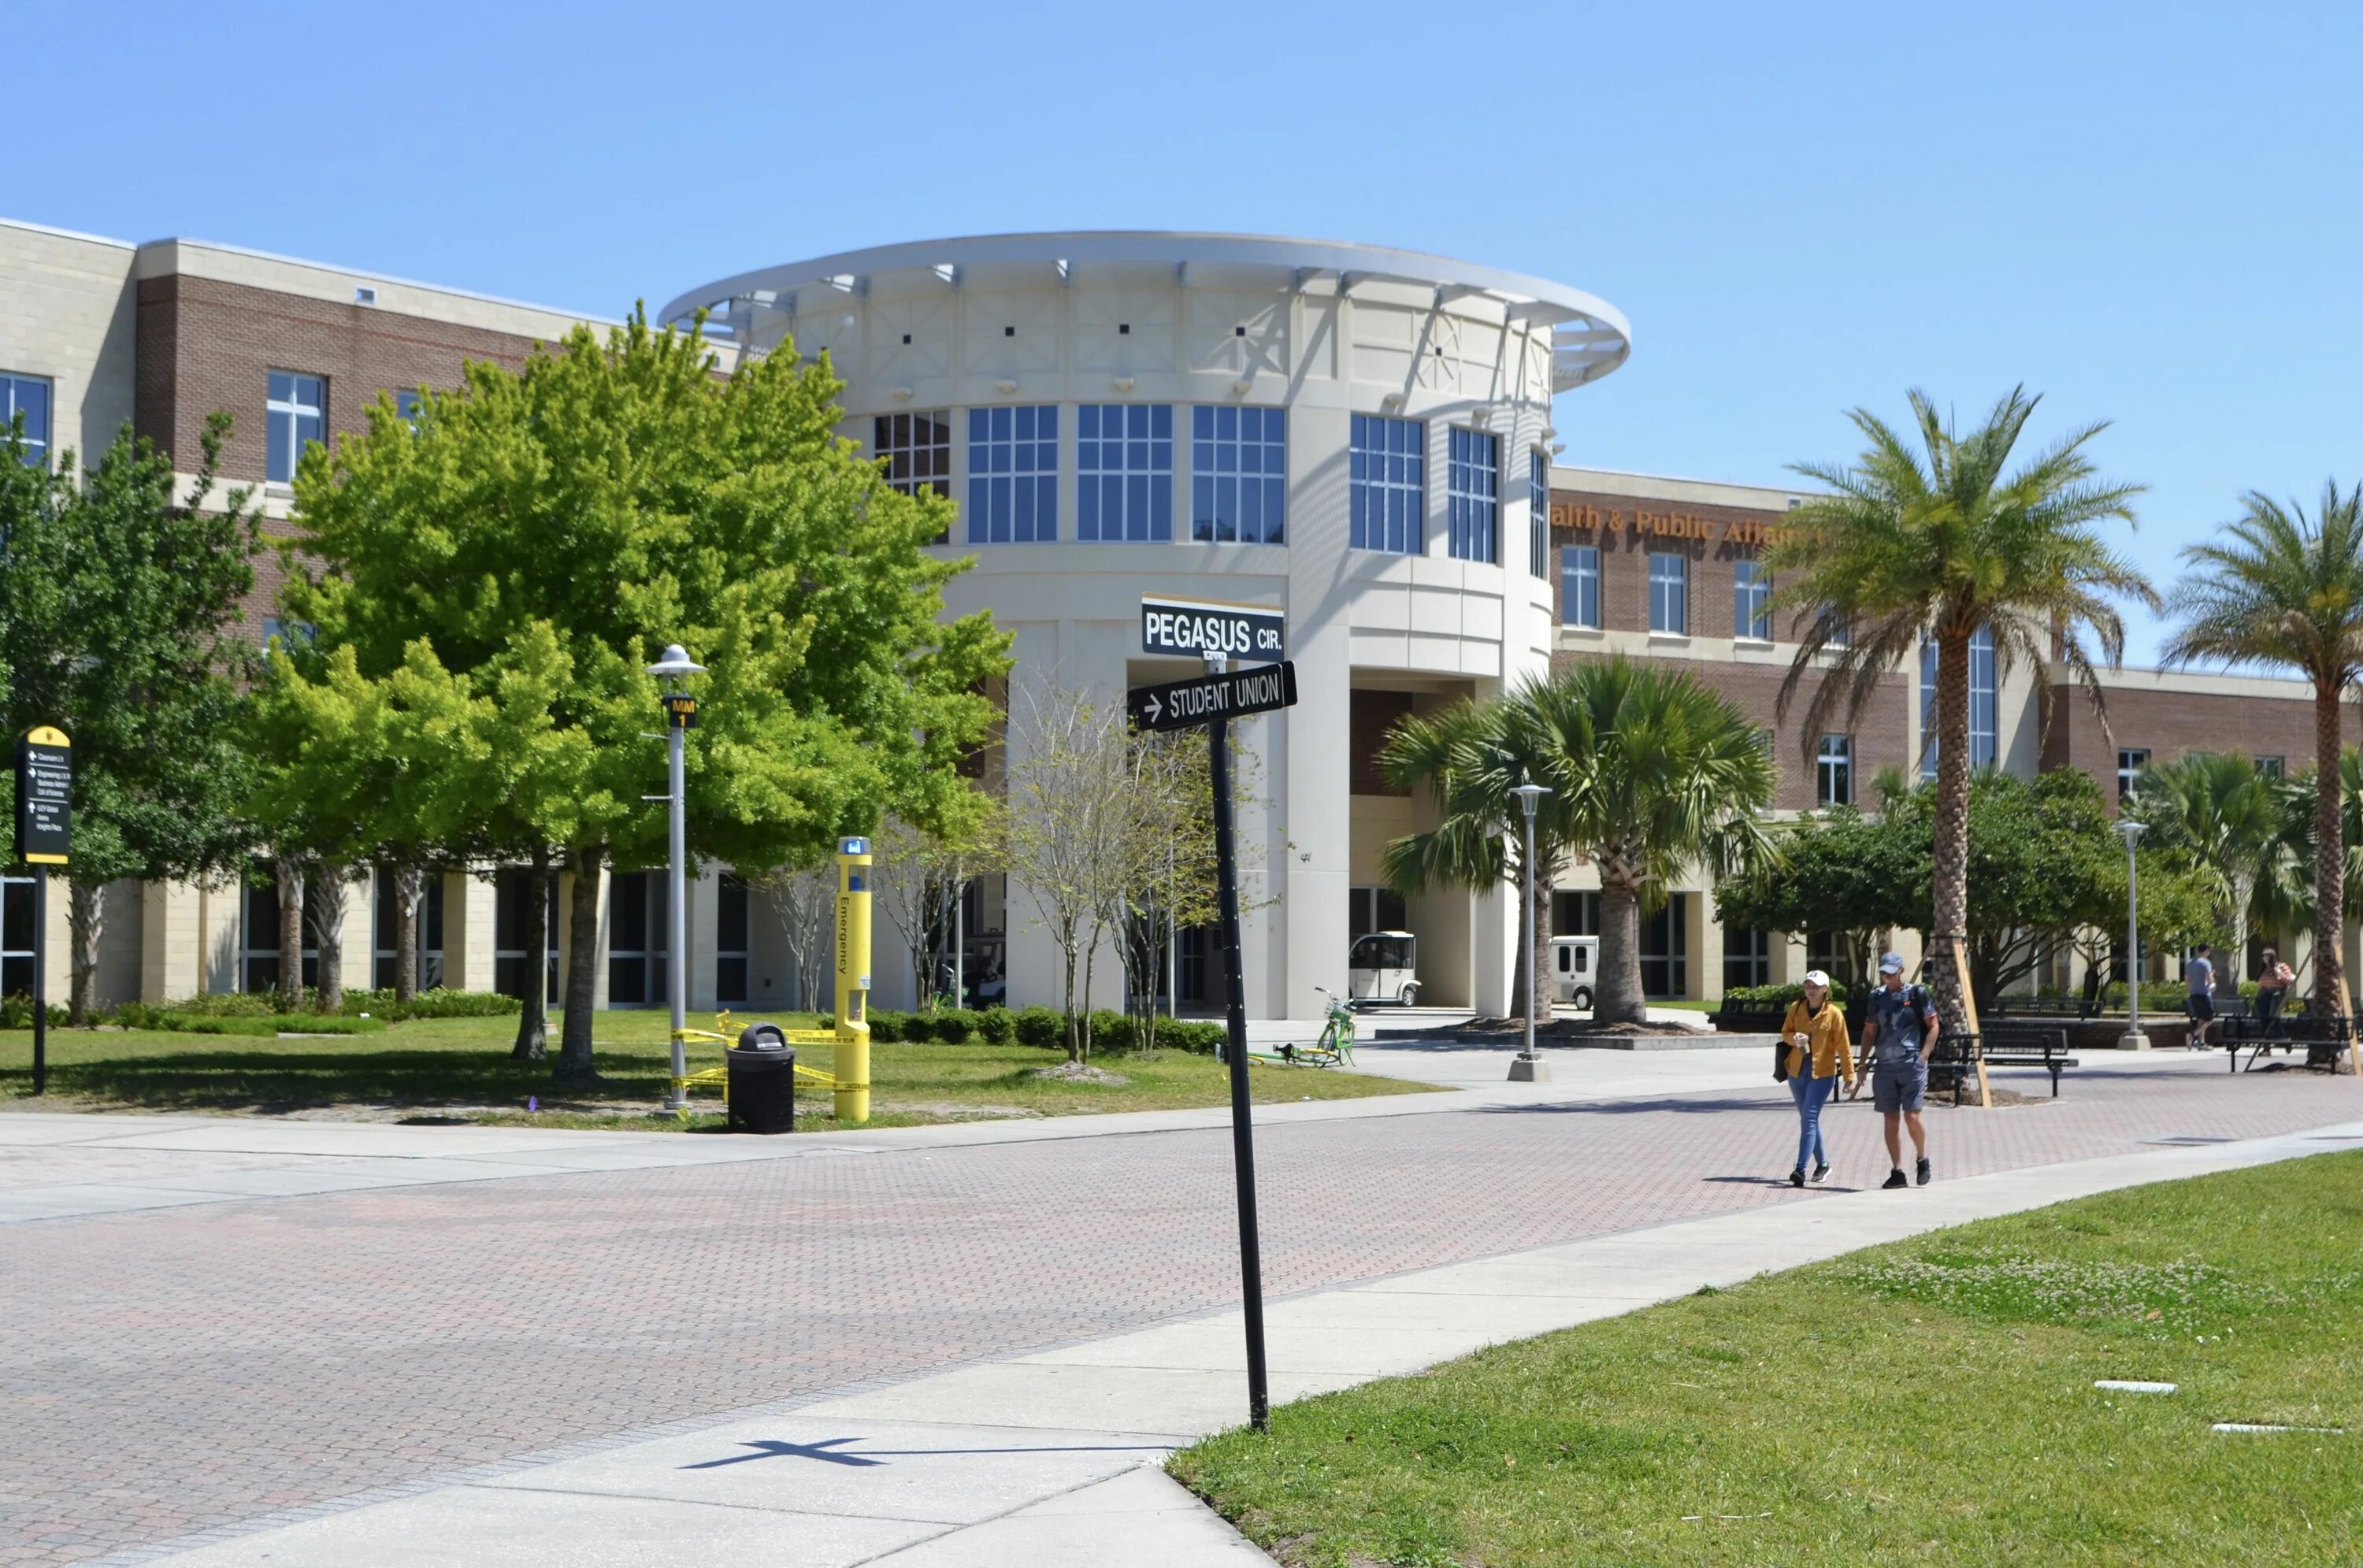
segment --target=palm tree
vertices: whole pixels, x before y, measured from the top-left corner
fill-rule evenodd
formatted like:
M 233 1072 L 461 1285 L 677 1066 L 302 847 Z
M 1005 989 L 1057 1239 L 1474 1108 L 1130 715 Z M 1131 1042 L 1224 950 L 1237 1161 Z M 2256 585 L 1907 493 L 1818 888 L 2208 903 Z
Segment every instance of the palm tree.
M 2128 800 L 2128 813 L 2147 823 L 2158 848 L 2180 853 L 2212 889 L 2219 922 L 2231 934 L 2230 963 L 2244 966 L 2254 911 L 2261 891 L 2273 886 L 2279 863 L 2287 857 L 2285 795 L 2281 780 L 2261 770 L 2252 758 L 2233 754 L 2190 753 L 2169 763 L 2147 767 L 2137 776 Z
M 2254 491 L 2244 498 L 2242 515 L 2208 542 L 2180 552 L 2190 567 L 2169 608 L 2181 624 L 2164 650 L 2169 664 L 2205 660 L 2276 665 L 2299 671 L 2313 682 L 2315 721 L 2314 805 L 2313 991 L 2316 1011 L 2344 1015 L 2347 1011 L 2343 959 L 2345 857 L 2341 828 L 2341 703 L 2363 668 L 2363 490 L 2340 491 L 2331 480 L 2312 520 L 2295 501 L 2283 504 Z
M 2110 596 L 2125 596 L 2155 608 L 2158 596 L 2134 565 L 2104 544 L 2097 526 L 2110 518 L 2134 522 L 2131 502 L 2142 486 L 2104 482 L 2083 448 L 2106 425 L 2075 428 L 2014 471 L 2010 459 L 2039 400 L 2014 388 L 1979 427 L 1959 435 L 1921 391 L 1909 393 L 1918 447 L 1866 409 L 1848 415 L 1869 443 L 1853 465 L 1796 464 L 1793 470 L 1827 491 L 1790 513 L 1793 536 L 1768 551 L 1780 603 L 1794 611 L 1801 643 L 1779 694 L 1782 715 L 1816 671 L 1804 732 L 1816 736 L 1842 712 L 1851 725 L 1884 682 L 1930 642 L 1936 646 L 1936 756 L 1932 955 L 1965 950 L 1967 902 L 1970 641 L 1982 630 L 1991 635 L 1998 675 L 2018 664 L 2065 663 L 2098 711 L 2103 711 L 2094 654 L 2113 667 L 2122 660 L 2124 625 Z M 1964 1015 L 1949 966 L 1936 966 L 1938 993 L 1956 1028 Z M 2050 684 L 2037 681 L 2045 724 L 2049 723 Z
M 1642 667 L 1620 657 L 1577 665 L 1524 684 L 1503 698 L 1399 727 L 1381 758 L 1393 780 L 1434 790 L 1444 817 L 1437 829 L 1392 842 L 1381 862 L 1389 880 L 1408 892 L 1437 882 L 1487 887 L 1512 868 L 1504 840 L 1514 817 L 1509 788 L 1530 780 L 1549 788 L 1537 818 L 1537 861 L 1548 866 L 1570 852 L 1590 856 L 1601 880 L 1601 974 L 1593 1017 L 1601 1021 L 1641 1022 L 1647 1015 L 1638 959 L 1642 905 L 1662 898 L 1666 885 L 1703 862 L 1720 878 L 1760 866 L 1772 853 L 1757 814 L 1771 803 L 1776 778 L 1759 732 L 1734 704 L 1683 673 Z M 1546 966 L 1539 941 L 1528 972 L 1538 976 Z

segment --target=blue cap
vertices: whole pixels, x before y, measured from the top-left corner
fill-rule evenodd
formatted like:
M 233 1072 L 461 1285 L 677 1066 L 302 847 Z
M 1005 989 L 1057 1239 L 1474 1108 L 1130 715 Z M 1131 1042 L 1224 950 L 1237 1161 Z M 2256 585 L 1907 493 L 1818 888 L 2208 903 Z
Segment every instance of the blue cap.
M 1904 961 L 1900 954 L 1892 951 L 1883 954 L 1879 961 L 1878 969 L 1881 974 L 1892 973 L 1901 973 L 1905 967 Z

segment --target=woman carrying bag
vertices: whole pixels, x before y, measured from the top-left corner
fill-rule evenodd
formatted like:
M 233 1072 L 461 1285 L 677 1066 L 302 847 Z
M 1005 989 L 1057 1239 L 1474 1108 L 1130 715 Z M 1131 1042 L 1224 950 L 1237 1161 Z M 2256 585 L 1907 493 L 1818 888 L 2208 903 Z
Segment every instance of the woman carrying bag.
M 1788 1179 L 1792 1187 L 1803 1187 L 1808 1181 L 1807 1164 L 1812 1161 L 1811 1182 L 1821 1183 L 1831 1170 L 1820 1132 L 1820 1113 L 1834 1089 L 1842 1082 L 1851 1087 L 1857 1075 L 1843 1010 L 1829 1000 L 1829 978 L 1824 971 L 1811 970 L 1804 976 L 1802 998 L 1791 1003 L 1781 1029 L 1782 1050 L 1776 1063 L 1776 1077 L 1786 1078 L 1800 1115 L 1798 1157 Z

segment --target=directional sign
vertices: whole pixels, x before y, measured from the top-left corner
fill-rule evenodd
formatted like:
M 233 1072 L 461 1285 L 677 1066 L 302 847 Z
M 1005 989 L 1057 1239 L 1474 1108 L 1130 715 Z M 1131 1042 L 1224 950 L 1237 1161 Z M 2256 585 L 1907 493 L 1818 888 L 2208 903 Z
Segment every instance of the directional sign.
M 70 856 L 72 763 L 70 737 L 55 728 L 42 725 L 28 732 L 19 743 L 16 763 L 16 845 L 20 859 L 38 865 L 67 865 Z
M 1173 730 L 1293 706 L 1298 699 L 1292 662 L 1282 662 L 1269 667 L 1130 689 L 1127 695 L 1128 710 L 1135 727 L 1146 731 Z
M 1141 602 L 1141 646 L 1146 654 L 1196 657 L 1210 654 L 1237 660 L 1270 663 L 1286 658 L 1284 613 L 1278 610 L 1261 606 L 1158 596 L 1144 596 Z

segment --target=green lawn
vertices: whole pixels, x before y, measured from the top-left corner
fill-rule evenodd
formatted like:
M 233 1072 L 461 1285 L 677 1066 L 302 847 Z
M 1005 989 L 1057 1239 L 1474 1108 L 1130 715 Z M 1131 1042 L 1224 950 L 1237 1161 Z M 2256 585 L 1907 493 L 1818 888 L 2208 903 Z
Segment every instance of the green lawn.
M 1176 1455 L 1171 1469 L 1286 1564 L 1559 1568 L 1573 1564 L 2246 1564 L 2363 1562 L 2363 1356 L 2356 1334 L 2363 1286 L 2363 1151 L 2113 1194 L 1943 1232 L 1483 1353 L 1431 1371 L 1279 1408 L 1269 1438 L 1235 1430 Z M 2213 1434 L 2217 1420 L 2345 1429 L 2346 1433 Z M 2171 1397 L 2096 1392 L 2100 1377 L 2178 1382 Z
M 331 1111 L 394 1120 L 406 1114 L 502 1124 L 677 1130 L 680 1121 L 649 1114 L 667 1088 L 669 1020 L 661 1011 L 616 1010 L 597 1015 L 596 1085 L 556 1085 L 549 1065 L 510 1061 L 515 1017 L 416 1020 L 351 1040 L 249 1037 L 152 1032 L 50 1030 L 48 1110 L 177 1110 L 276 1114 Z M 1063 1062 L 1063 1052 L 973 1043 L 873 1044 L 871 1051 L 872 1125 L 904 1125 L 980 1117 L 1068 1114 L 1208 1106 L 1227 1102 L 1226 1070 L 1211 1058 L 1175 1052 L 1102 1057 L 1097 1065 L 1129 1080 L 1122 1085 L 1043 1081 L 1034 1070 Z M 1255 1098 L 1265 1102 L 1424 1091 L 1425 1086 L 1374 1077 L 1257 1065 Z M 30 1109 L 30 1032 L 0 1032 L 0 1102 Z M 800 1094 L 800 1126 L 833 1127 L 826 1092 Z M 721 1104 L 714 1091 L 704 1091 L 693 1127 L 719 1127 Z M 833 1049 L 800 1045 L 799 1064 L 831 1071 Z M 722 1047 L 709 1043 L 692 1047 L 693 1067 L 719 1065 Z M 776 1015 L 785 1027 L 810 1027 L 810 1015 Z M 711 1026 L 711 1017 L 693 1014 L 692 1027 Z

